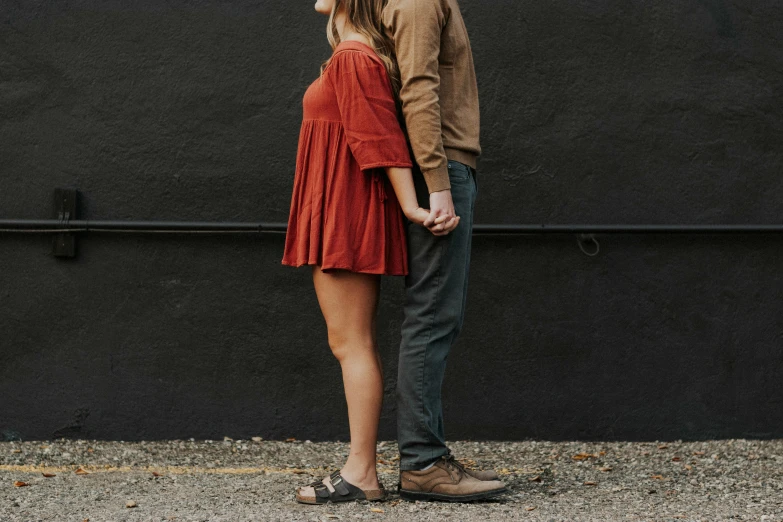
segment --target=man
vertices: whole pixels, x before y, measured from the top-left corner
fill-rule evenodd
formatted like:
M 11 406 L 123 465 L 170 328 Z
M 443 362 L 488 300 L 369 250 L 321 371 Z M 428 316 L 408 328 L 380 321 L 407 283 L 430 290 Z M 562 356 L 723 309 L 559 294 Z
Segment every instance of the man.
M 441 391 L 447 356 L 462 327 L 466 301 L 476 186 L 476 160 L 481 151 L 479 144 L 479 106 L 477 85 L 469 39 L 457 0 L 390 0 L 383 12 L 384 27 L 394 40 L 402 84 L 400 95 L 403 114 L 413 153 L 421 171 L 413 170 L 420 206 L 430 209 L 430 216 L 424 227 L 408 224 L 409 274 L 406 278 L 406 301 L 399 360 L 397 391 L 398 438 L 400 450 L 400 495 L 403 499 L 461 501 L 484 499 L 505 492 L 505 487 L 494 471 L 469 471 L 454 458 L 445 443 L 441 397 Z M 447 215 L 445 223 L 435 224 L 435 218 Z

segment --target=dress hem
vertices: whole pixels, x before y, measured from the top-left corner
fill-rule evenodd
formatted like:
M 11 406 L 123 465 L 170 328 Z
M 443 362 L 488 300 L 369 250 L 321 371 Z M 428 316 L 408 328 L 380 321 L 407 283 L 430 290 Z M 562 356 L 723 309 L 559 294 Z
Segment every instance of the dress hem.
M 407 276 L 409 272 L 391 272 L 379 269 L 374 269 L 370 268 L 366 269 L 357 269 L 351 266 L 335 265 L 329 265 L 325 266 L 321 265 L 321 271 L 336 270 L 345 270 L 357 273 L 362 273 L 374 275 L 399 276 Z M 292 263 L 283 261 L 282 265 L 296 268 L 300 268 L 304 266 L 320 266 L 316 263 L 307 262 L 299 263 Z

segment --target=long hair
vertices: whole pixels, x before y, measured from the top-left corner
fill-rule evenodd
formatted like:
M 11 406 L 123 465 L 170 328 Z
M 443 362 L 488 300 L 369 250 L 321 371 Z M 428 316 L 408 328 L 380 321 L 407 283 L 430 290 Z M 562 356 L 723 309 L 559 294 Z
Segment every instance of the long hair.
M 389 77 L 395 101 L 399 109 L 401 104 L 399 99 L 401 84 L 400 73 L 396 58 L 394 43 L 392 39 L 384 30 L 382 24 L 382 12 L 389 0 L 335 0 L 327 26 L 327 37 L 333 50 L 337 47 L 340 41 L 335 18 L 337 13 L 341 7 L 345 10 L 346 21 L 357 32 L 365 36 L 376 53 L 383 62 Z M 331 58 L 321 66 L 321 73 L 330 62 Z

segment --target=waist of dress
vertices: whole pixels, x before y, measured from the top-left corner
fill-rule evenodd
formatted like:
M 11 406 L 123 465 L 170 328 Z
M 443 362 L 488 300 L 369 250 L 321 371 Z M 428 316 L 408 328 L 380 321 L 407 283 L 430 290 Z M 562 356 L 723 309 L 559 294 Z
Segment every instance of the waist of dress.
M 338 124 L 342 124 L 342 121 L 338 120 L 332 120 L 316 118 L 303 118 L 303 124 L 306 123 L 320 122 L 325 123 Z
M 382 203 L 388 200 L 388 196 L 385 187 L 387 177 L 384 168 L 372 168 L 370 173 L 372 177 L 372 183 L 377 191 L 378 197 Z M 315 123 L 319 122 L 333 124 L 338 124 L 342 125 L 342 121 L 313 118 L 303 118 L 303 125 L 310 123 Z

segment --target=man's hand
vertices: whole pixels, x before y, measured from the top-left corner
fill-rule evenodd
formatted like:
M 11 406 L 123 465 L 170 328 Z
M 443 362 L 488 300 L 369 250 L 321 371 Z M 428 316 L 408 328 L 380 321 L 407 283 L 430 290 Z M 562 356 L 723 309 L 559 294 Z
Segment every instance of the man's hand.
M 450 189 L 431 193 L 430 196 L 430 214 L 423 224 L 427 228 L 436 236 L 442 236 L 446 235 L 456 228 L 460 221 L 460 217 L 455 215 L 454 206 Z

